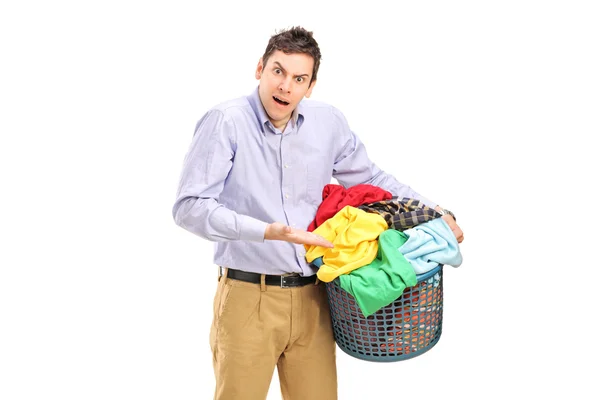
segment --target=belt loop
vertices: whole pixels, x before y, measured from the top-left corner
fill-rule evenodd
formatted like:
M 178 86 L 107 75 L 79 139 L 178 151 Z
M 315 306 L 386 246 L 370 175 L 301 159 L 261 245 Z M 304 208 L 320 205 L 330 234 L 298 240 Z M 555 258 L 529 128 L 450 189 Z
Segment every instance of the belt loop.
M 266 290 L 266 276 L 265 274 L 261 274 L 260 281 L 260 288 L 261 292 L 265 292 Z
M 219 266 L 219 275 L 218 280 L 220 283 L 221 279 L 227 279 L 228 272 L 228 268 L 221 266 Z

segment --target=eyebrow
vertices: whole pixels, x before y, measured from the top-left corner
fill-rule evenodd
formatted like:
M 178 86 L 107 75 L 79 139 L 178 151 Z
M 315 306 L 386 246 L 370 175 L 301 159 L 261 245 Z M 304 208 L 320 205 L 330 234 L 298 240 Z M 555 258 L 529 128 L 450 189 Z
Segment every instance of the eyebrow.
M 288 72 L 286 70 L 279 62 L 275 61 L 274 60 L 274 65 L 276 65 L 280 70 L 281 68 L 284 72 Z M 309 77 L 309 74 L 303 74 L 299 75 L 294 75 L 295 79 L 297 77 Z

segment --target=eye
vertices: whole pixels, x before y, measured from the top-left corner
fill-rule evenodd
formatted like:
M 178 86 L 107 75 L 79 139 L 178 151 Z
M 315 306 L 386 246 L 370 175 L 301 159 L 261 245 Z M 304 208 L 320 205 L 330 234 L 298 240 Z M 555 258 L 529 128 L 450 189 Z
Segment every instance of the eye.
M 302 83 L 304 81 L 304 77 L 297 77 L 296 80 L 297 83 Z
M 282 73 L 281 69 L 277 68 L 274 70 L 274 73 L 278 75 Z

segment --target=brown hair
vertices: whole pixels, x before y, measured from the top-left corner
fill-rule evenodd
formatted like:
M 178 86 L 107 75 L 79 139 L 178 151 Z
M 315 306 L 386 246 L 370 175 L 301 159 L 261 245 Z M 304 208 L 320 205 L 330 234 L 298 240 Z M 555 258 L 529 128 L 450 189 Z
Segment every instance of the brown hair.
M 278 50 L 288 54 L 300 53 L 309 55 L 313 58 L 314 64 L 311 78 L 309 85 L 316 80 L 318 70 L 320 65 L 321 53 L 317 42 L 313 37 L 313 33 L 301 27 L 297 26 L 289 29 L 280 31 L 271 37 L 262 58 L 263 62 L 263 66 L 266 66 L 268 58 L 276 51 Z

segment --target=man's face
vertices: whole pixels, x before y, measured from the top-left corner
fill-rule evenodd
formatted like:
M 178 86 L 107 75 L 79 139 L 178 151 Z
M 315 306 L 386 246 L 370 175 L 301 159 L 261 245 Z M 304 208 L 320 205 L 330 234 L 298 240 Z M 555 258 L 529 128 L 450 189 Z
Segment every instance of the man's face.
M 267 64 L 263 66 L 263 59 L 259 60 L 255 75 L 256 79 L 260 80 L 259 89 L 259 96 L 271 123 L 277 128 L 283 130 L 290 118 L 292 113 L 303 97 L 309 97 L 316 82 L 315 80 L 309 85 L 312 75 L 314 61 L 312 57 L 306 54 L 286 54 L 281 51 L 276 51 L 267 59 Z

